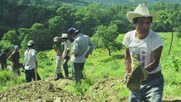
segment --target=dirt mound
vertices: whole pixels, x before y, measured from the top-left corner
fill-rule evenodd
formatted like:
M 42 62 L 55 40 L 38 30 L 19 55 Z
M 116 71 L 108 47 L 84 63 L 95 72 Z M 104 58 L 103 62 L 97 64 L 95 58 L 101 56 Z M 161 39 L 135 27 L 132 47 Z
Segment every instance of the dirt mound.
M 124 83 L 124 81 L 120 78 L 107 78 L 107 79 L 100 81 L 93 87 L 92 94 L 93 96 L 92 97 L 98 101 L 103 102 L 128 102 L 128 94 L 129 93 L 125 93 L 127 89 L 127 92 L 128 92 L 128 89 Z M 179 95 L 178 97 L 174 96 L 165 96 L 167 95 L 163 96 L 163 100 L 161 101 L 166 102 L 181 102 L 181 98 Z
M 128 94 L 128 93 L 124 93 L 127 91 L 128 92 L 128 90 L 126 87 L 126 86 L 121 79 L 122 78 L 108 78 L 98 82 L 93 87 L 90 94 L 88 91 L 88 93 L 86 93 L 90 95 L 80 96 L 75 96 L 72 94 L 66 91 L 65 90 L 67 86 L 72 84 L 74 82 L 70 79 L 61 79 L 57 81 L 54 81 L 55 75 L 52 76 L 44 80 L 41 80 L 36 82 L 24 83 L 24 84 L 12 87 L 6 90 L 1 91 L 0 94 L 0 102 L 16 102 L 14 101 L 21 102 L 95 102 L 94 98 L 95 100 L 99 102 L 128 102 L 127 98 Z M 164 99 L 163 102 L 181 102 L 180 97 L 174 97 L 164 96 L 163 99 Z
M 97 83 L 94 87 L 92 92 L 93 96 L 94 97 L 96 97 L 94 98 L 99 100 L 97 101 L 112 102 L 127 102 L 127 98 L 123 97 L 120 97 L 119 95 L 120 91 L 118 89 L 120 88 L 124 90 L 125 89 L 126 91 L 126 88 L 122 80 L 120 79 L 122 78 L 109 78 L 104 80 L 103 80 Z M 125 87 L 120 87 L 120 86 L 124 86 Z
M 16 101 L 21 102 L 95 102 L 91 98 L 78 96 L 74 96 L 70 93 L 66 92 L 65 90 L 60 87 L 53 85 L 55 84 L 44 80 L 41 80 L 41 81 L 26 83 L 18 86 L 12 87 L 6 90 L 0 92 L 0 102 L 12 102 Z

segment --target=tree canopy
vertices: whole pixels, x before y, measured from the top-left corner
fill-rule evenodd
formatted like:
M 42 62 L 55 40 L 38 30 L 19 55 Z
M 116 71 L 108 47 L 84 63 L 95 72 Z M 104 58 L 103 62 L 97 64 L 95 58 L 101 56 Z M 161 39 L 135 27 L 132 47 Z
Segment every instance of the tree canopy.
M 46 3 L 50 3 L 56 0 L 49 0 L 51 1 L 46 0 L 42 1 L 43 0 L 35 0 L 33 3 L 33 0 L 1 0 L 0 7 L 1 14 L 0 15 L 1 22 L 0 23 L 0 36 L 2 40 L 0 42 L 8 42 L 8 46 L 16 45 L 20 45 L 25 50 L 27 41 L 31 39 L 38 42 L 36 46 L 38 50 L 43 50 L 50 49 L 53 41 L 53 37 L 57 36 L 61 36 L 62 33 L 66 33 L 68 28 L 73 26 L 81 31 L 82 33 L 94 38 L 94 43 L 97 43 L 97 47 L 103 46 L 108 49 L 112 49 L 112 46 L 117 46 L 112 43 L 115 38 L 120 34 L 125 33 L 130 30 L 134 29 L 131 23 L 129 23 L 126 17 L 126 13 L 129 11 L 133 11 L 137 5 L 124 4 L 120 5 L 115 5 L 107 7 L 96 4 L 91 4 L 87 6 L 79 6 L 64 4 L 56 2 L 57 4 L 53 4 L 46 7 Z M 177 4 L 167 3 L 157 3 L 149 6 L 149 8 L 151 13 L 155 13 L 159 16 L 155 19 L 154 19 L 152 24 L 151 29 L 157 32 L 171 32 L 176 30 L 181 24 L 181 5 Z M 97 40 L 96 36 L 102 39 L 101 40 Z M 1 47 L 6 45 L 1 43 Z M 115 37 L 111 34 L 114 33 Z M 95 41 L 100 41 L 101 43 L 97 42 Z M 102 38 L 108 38 L 106 39 Z

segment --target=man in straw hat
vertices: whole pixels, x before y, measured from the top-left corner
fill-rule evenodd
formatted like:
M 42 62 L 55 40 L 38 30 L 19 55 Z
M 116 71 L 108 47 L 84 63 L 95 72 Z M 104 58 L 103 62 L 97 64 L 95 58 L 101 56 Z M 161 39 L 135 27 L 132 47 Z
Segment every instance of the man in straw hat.
M 94 44 L 93 43 L 87 35 L 85 35 L 81 34 L 79 30 L 73 27 L 69 28 L 67 32 L 68 32 L 69 35 L 74 39 L 73 46 L 73 54 L 71 58 L 72 66 L 71 65 L 72 69 L 72 75 L 75 79 L 76 80 L 76 84 L 79 83 L 81 83 L 81 79 L 83 78 L 82 70 L 83 72 L 85 62 L 86 60 L 87 57 L 88 59 L 89 54 L 92 54 L 94 48 Z
M 32 82 L 32 78 L 35 80 L 41 80 L 41 79 L 37 71 L 38 67 L 38 63 L 36 58 L 35 43 L 33 40 L 29 40 L 27 45 L 28 47 L 26 51 L 24 53 L 24 63 L 25 67 L 24 65 L 25 69 L 26 83 L 30 82 L 31 80 Z
M 65 74 L 65 77 L 68 78 L 69 77 L 68 68 L 68 62 L 70 58 L 71 44 L 71 43 L 68 39 L 68 35 L 69 34 L 63 33 L 61 38 L 63 41 L 64 47 L 63 58 L 64 56 L 63 66 Z
M 141 4 L 133 11 L 131 11 L 127 13 L 127 17 L 130 23 L 132 23 L 135 28 L 136 29 L 127 33 L 126 34 L 123 41 L 123 45 L 125 45 L 126 49 L 125 59 L 126 73 L 124 79 L 127 80 L 130 73 L 131 73 L 131 64 L 132 62 L 132 65 L 137 64 L 141 65 L 148 73 L 148 78 L 141 82 L 140 84 L 140 88 L 135 91 L 130 90 L 129 98 L 129 102 L 139 102 L 143 101 L 156 102 L 161 102 L 162 98 L 163 89 L 164 81 L 163 76 L 161 73 L 161 68 L 160 63 L 159 63 L 162 51 L 163 46 L 163 42 L 161 38 L 157 33 L 153 32 L 150 28 L 152 21 L 153 17 L 154 16 L 150 15 L 148 8 L 145 4 Z M 136 74 L 134 75 L 138 75 L 140 74 Z M 135 79 L 133 80 L 137 80 L 139 79 Z

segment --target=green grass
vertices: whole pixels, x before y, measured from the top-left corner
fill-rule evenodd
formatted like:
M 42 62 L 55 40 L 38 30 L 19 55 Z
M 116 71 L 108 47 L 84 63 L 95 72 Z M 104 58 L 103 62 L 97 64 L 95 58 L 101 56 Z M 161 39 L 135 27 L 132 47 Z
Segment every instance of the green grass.
M 18 75 L 13 73 L 14 72 L 4 70 L 0 72 L 0 90 L 3 90 L 8 88 L 9 87 L 17 85 L 17 84 L 21 84 L 25 82 L 25 80 L 23 76 L 25 75 L 23 74 L 20 75 L 22 76 L 18 77 Z
M 77 86 L 73 82 L 71 85 L 67 86 L 66 90 L 73 93 L 75 95 L 81 95 L 92 94 L 91 91 L 95 84 L 100 81 L 106 79 L 104 78 L 119 77 L 121 81 L 123 77 L 125 72 L 124 57 L 125 49 L 123 48 L 122 50 L 118 51 L 112 51 L 112 56 L 108 56 L 108 51 L 104 49 L 95 49 L 92 55 L 90 55 L 85 64 L 84 71 L 83 73 L 85 77 L 82 84 Z M 179 84 L 181 83 L 181 79 L 180 75 L 181 69 L 181 43 L 179 43 L 179 39 L 176 38 L 176 35 L 174 35 L 171 52 L 169 56 L 168 57 L 168 52 L 170 47 L 171 35 L 171 33 L 159 33 L 163 39 L 164 45 L 164 46 L 161 59 L 162 72 L 164 76 L 165 80 L 164 89 L 164 95 L 171 96 L 177 96 L 181 97 L 181 93 L 180 92 L 181 88 Z M 47 51 L 39 52 L 37 56 L 39 64 L 39 69 L 38 71 L 42 79 L 44 79 L 54 74 L 55 74 L 55 54 L 54 50 L 51 50 Z M 20 77 L 13 77 L 13 76 L 12 72 L 3 71 L 1 72 L 0 73 L 0 80 L 4 80 L 0 82 L 0 88 L 1 90 L 14 85 L 24 83 L 25 81 L 25 77 L 23 73 Z M 116 85 L 113 87 L 113 91 L 118 91 L 119 93 L 117 94 L 121 101 L 122 98 L 123 99 L 128 96 L 129 91 L 128 90 L 125 85 Z M 105 91 L 101 97 L 97 98 L 98 101 L 103 101 L 111 94 L 109 91 Z M 116 40 L 120 43 L 122 43 L 122 42 L 124 35 L 120 35 Z M 70 66 L 71 62 L 69 60 L 69 68 Z M 71 71 L 71 68 L 68 70 Z

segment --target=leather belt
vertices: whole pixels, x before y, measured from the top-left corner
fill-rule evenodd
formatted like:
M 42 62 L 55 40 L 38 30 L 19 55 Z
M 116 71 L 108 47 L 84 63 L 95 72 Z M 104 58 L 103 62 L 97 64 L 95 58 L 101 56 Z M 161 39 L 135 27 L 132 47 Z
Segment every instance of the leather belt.
M 161 75 L 161 71 L 158 71 L 158 72 L 151 74 L 148 75 L 149 78 L 153 78 L 158 77 Z

